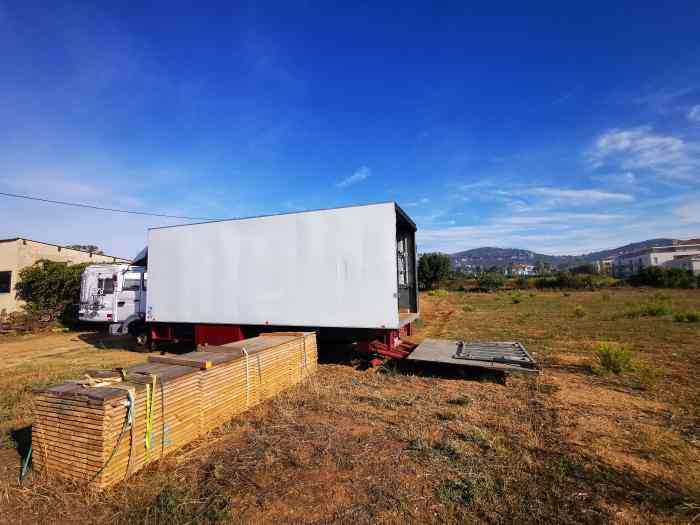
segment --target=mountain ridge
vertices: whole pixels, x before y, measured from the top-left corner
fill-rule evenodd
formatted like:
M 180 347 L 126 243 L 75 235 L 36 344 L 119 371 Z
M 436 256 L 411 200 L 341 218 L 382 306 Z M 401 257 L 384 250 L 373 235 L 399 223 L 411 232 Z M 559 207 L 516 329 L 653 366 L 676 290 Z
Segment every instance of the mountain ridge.
M 516 248 L 482 247 L 465 250 L 448 255 L 456 268 L 461 268 L 478 266 L 482 268 L 489 268 L 495 266 L 503 267 L 513 263 L 522 263 L 535 265 L 539 263 L 545 263 L 555 267 L 566 266 L 574 266 L 612 257 L 625 253 L 630 253 L 651 246 L 663 246 L 671 244 L 678 239 L 666 238 L 655 238 L 642 241 L 631 243 L 615 248 L 591 252 L 578 255 L 555 255 L 543 254 L 524 249 Z

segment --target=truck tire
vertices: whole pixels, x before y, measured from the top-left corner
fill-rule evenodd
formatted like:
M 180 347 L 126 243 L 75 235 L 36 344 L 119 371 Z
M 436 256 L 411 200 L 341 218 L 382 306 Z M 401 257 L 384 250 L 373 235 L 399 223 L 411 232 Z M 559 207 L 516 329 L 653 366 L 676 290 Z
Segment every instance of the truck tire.
M 146 326 L 144 322 L 140 320 L 136 320 L 131 322 L 128 326 L 128 333 L 136 339 L 137 345 L 141 346 L 145 346 L 148 344 L 148 340 Z

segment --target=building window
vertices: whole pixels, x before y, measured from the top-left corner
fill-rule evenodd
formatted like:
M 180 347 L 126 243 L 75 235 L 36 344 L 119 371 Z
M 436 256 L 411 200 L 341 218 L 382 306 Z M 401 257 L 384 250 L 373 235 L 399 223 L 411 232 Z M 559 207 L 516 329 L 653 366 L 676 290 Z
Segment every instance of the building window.
M 11 289 L 11 271 L 0 271 L 0 293 L 10 293 Z

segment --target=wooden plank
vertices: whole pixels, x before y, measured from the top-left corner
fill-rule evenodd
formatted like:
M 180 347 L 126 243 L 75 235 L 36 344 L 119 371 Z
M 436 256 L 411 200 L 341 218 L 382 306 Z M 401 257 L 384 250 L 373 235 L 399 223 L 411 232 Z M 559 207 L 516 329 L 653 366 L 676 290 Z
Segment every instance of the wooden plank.
M 167 364 L 187 366 L 204 370 L 208 369 L 212 367 L 212 360 L 204 359 L 201 360 L 192 358 L 171 356 L 149 356 L 148 358 L 149 362 L 153 362 Z

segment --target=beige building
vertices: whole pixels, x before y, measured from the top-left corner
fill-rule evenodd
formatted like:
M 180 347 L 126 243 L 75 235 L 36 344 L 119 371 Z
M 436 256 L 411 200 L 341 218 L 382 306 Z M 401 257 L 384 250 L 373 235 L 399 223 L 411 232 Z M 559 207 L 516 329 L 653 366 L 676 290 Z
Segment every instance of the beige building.
M 691 256 L 696 256 L 700 255 L 700 239 L 690 239 L 683 241 L 674 241 L 672 244 L 663 246 L 652 246 L 633 252 L 620 255 L 614 260 L 613 267 L 615 275 L 621 277 L 627 277 L 639 272 L 642 268 L 653 266 L 684 268 L 683 263 L 688 261 L 673 262 L 677 259 L 681 259 Z M 693 270 L 692 265 L 685 269 Z
M 54 261 L 62 261 L 74 264 L 87 262 L 92 263 L 130 262 L 126 259 L 105 255 L 99 255 L 84 251 L 66 248 L 61 246 L 22 238 L 12 238 L 10 239 L 0 239 L 0 312 L 10 313 L 19 310 L 22 303 L 15 298 L 15 286 L 17 282 L 20 270 L 42 259 L 48 259 Z

